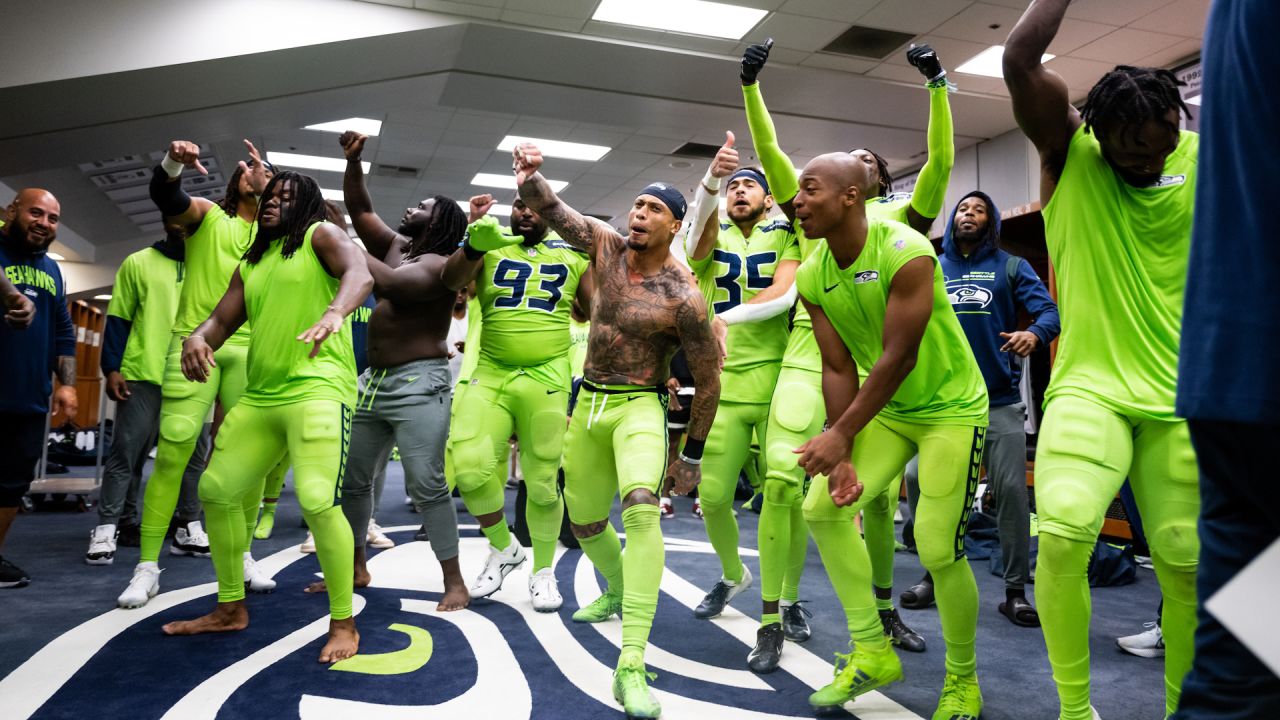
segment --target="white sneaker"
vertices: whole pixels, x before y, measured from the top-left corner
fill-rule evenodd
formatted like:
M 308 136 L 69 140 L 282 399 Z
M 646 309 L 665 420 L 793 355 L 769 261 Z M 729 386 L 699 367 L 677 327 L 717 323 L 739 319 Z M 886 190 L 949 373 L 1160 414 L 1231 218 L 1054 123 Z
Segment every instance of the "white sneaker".
M 248 591 L 256 593 L 270 593 L 276 588 L 276 581 L 268 577 L 260 571 L 250 552 L 245 552 L 243 556 L 243 577 Z
M 159 592 L 159 577 L 162 571 L 155 562 L 140 562 L 135 568 L 131 581 L 125 590 L 117 599 L 118 606 L 125 609 L 142 607 Z
M 299 547 L 300 552 L 305 553 L 315 553 L 316 549 L 313 535 L 309 530 L 303 543 Z
M 366 543 L 368 546 L 379 549 L 387 549 L 395 546 L 395 542 L 385 535 L 380 526 L 375 522 L 371 521 L 368 527 Z
M 552 568 L 548 567 L 541 570 L 531 576 L 529 580 L 529 587 L 533 610 L 540 612 L 554 612 L 561 607 L 563 600 L 558 588 L 558 582 L 555 577 Z
M 192 521 L 183 527 L 179 527 L 175 532 L 173 540 L 170 545 L 170 554 L 180 556 L 210 557 L 209 541 L 200 521 Z
M 91 539 L 88 550 L 85 556 L 85 563 L 92 565 L 112 565 L 117 546 L 116 539 L 117 529 L 115 524 L 98 525 L 91 533 Z
M 469 591 L 472 598 L 487 597 L 500 589 L 504 579 L 509 573 L 523 564 L 526 559 L 526 554 L 519 541 L 513 538 L 507 550 L 499 550 L 490 545 L 490 552 L 483 569 Z
M 1126 652 L 1140 657 L 1151 658 L 1163 657 L 1166 653 L 1161 629 L 1157 620 L 1143 624 L 1148 630 L 1138 634 L 1119 638 L 1115 641 L 1119 648 Z

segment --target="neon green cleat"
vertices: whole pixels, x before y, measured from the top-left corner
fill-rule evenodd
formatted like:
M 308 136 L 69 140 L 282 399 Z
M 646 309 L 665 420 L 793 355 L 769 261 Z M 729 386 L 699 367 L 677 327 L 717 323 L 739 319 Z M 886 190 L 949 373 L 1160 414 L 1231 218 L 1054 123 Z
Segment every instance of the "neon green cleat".
M 272 535 L 277 503 L 264 503 L 262 513 L 255 528 L 254 535 L 256 539 L 263 540 L 267 539 Z
M 892 647 L 886 643 L 883 649 L 865 650 L 856 644 L 850 654 L 836 654 L 837 660 L 843 662 L 843 666 L 837 665 L 833 682 L 812 694 L 808 700 L 815 710 L 836 709 L 860 695 L 903 679 L 901 663 Z
M 604 621 L 615 615 L 621 617 L 622 607 L 622 600 L 621 593 L 616 593 L 611 590 L 605 592 L 593 602 L 575 612 L 571 617 L 575 622 L 596 623 Z
M 619 665 L 614 674 L 613 693 L 616 701 L 623 706 L 627 720 L 649 720 L 659 718 L 661 714 L 661 706 L 648 687 L 648 681 L 656 679 L 656 675 L 646 672 L 643 661 L 625 661 L 620 659 Z
M 937 709 L 933 715 L 931 720 L 979 720 L 983 707 L 983 702 L 976 674 L 963 676 L 947 673 Z

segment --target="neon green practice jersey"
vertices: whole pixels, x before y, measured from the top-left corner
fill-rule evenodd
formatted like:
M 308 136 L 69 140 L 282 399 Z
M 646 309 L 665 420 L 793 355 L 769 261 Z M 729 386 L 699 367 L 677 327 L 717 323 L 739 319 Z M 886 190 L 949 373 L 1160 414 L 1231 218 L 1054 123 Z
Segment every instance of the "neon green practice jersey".
M 1173 420 L 1184 288 L 1187 274 L 1198 158 L 1198 134 L 1182 131 L 1177 149 L 1167 158 L 1160 180 L 1150 187 L 1136 188 L 1123 181 L 1103 158 L 1096 137 L 1080 127 L 1073 136 L 1060 180 L 1044 212 L 1047 245 L 1056 275 L 1063 330 L 1045 401 L 1061 394 L 1081 396 L 1122 413 L 1135 413 L 1158 420 Z
M 315 223 L 307 229 L 303 243 L 289 259 L 281 254 L 283 238 L 275 240 L 257 264 L 240 263 L 247 315 L 252 328 L 248 351 L 248 386 L 241 402 L 249 405 L 268 406 L 315 400 L 333 400 L 354 407 L 357 397 L 356 369 L 352 343 L 351 318 L 345 318 L 341 330 L 325 339 L 316 358 L 309 358 L 313 345 L 295 339 L 320 319 L 337 294 L 339 279 L 330 275 L 314 252 L 312 236 L 321 223 Z
M 987 426 L 988 399 L 985 382 L 946 293 L 941 268 L 930 241 L 903 223 L 869 218 L 866 245 L 851 266 L 841 270 L 825 242 L 801 267 L 797 276 L 798 292 L 808 302 L 821 307 L 849 350 L 861 373 L 868 373 L 883 353 L 883 331 L 889 290 L 895 273 L 912 258 L 927 257 L 933 264 L 934 295 L 932 312 L 919 347 L 917 364 L 881 412 L 887 417 L 911 422 Z
M 215 203 L 206 213 L 198 229 L 185 240 L 185 277 L 172 332 L 187 335 L 208 318 L 228 288 L 231 277 L 251 242 L 256 230 L 256 224 L 247 222 L 237 216 L 229 216 Z M 243 344 L 248 342 L 250 324 L 246 323 L 226 342 Z
M 571 345 L 570 356 L 571 377 L 582 377 L 587 353 L 591 323 L 589 321 L 580 322 L 570 319 L 570 341 Z
M 555 236 L 550 236 L 534 247 L 517 243 L 485 253 L 482 268 L 477 279 L 477 291 L 483 315 L 483 329 L 480 342 L 480 355 L 484 361 L 502 366 L 523 368 L 530 376 L 552 388 L 568 390 L 571 382 L 569 363 L 571 308 L 581 277 L 590 262 L 586 255 Z M 471 224 L 468 232 L 491 231 L 498 226 L 492 222 L 486 231 L 481 222 Z
M 720 223 L 717 244 L 704 259 L 689 261 L 700 288 L 713 314 L 719 314 L 748 301 L 771 284 L 778 264 L 785 260 L 800 260 L 801 256 L 795 231 L 785 219 L 766 219 L 755 225 L 747 238 L 734 223 Z M 728 328 L 727 355 L 721 378 L 722 388 L 721 399 L 737 402 L 768 403 L 772 397 L 773 387 L 788 340 L 788 319 L 785 313 L 766 320 L 732 325 Z
M 152 246 L 126 257 L 116 275 L 107 314 L 132 323 L 119 370 L 126 380 L 161 385 L 185 272 L 185 263 L 168 257 Z

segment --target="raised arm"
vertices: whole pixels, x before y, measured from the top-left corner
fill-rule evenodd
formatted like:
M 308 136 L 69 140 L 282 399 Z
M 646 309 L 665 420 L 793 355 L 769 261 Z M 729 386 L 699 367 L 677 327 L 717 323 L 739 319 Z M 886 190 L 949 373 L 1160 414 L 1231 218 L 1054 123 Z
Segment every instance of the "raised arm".
M 718 240 L 719 224 L 719 192 L 722 181 L 737 169 L 739 162 L 738 151 L 733 147 L 735 139 L 732 131 L 726 131 L 726 141 L 710 164 L 707 172 L 695 193 L 695 212 L 691 222 L 691 230 L 687 236 L 686 255 L 691 262 L 702 261 L 710 255 Z
M 667 476 L 675 480 L 674 492 L 686 495 L 701 480 L 700 465 L 704 446 L 714 420 L 721 392 L 720 379 L 721 358 L 719 344 L 712 333 L 708 317 L 708 310 L 704 298 L 690 282 L 684 302 L 676 309 L 676 329 L 698 392 L 692 403 L 684 451 L 668 469 Z
M 1064 165 L 1071 137 L 1082 122 L 1080 114 L 1070 102 L 1066 83 L 1057 73 L 1044 67 L 1040 59 L 1056 35 L 1070 0 L 1034 0 L 1008 36 L 1002 62 L 1004 78 L 1012 100 L 1015 119 L 1024 133 L 1036 147 L 1040 157 L 1042 172 L 1041 203 L 1048 203 Z
M 215 366 L 214 353 L 247 319 L 243 280 L 238 266 L 230 280 L 228 288 L 209 317 L 196 328 L 183 342 L 181 362 L 183 373 L 190 381 L 207 382 L 209 366 Z
M 955 157 L 953 124 L 948 97 L 946 74 L 934 50 L 926 44 L 913 47 L 908 53 L 909 62 L 925 77 L 930 98 L 930 111 L 927 132 L 927 160 L 919 172 L 907 214 L 908 225 L 927 237 L 935 219 L 942 210 L 946 192 Z
M 371 199 L 365 186 L 362 162 L 362 151 L 369 136 L 347 130 L 338 138 L 347 161 L 343 182 L 344 201 L 356 232 L 370 253 L 377 258 L 385 258 L 400 236 L 384 222 L 374 211 Z
M 201 164 L 199 146 L 189 141 L 173 140 L 160 164 L 154 168 L 149 190 L 150 198 L 166 219 L 187 229 L 189 235 L 194 233 L 213 203 L 205 198 L 191 198 L 181 187 L 181 174 L 185 168 L 193 168 L 202 175 L 208 175 L 208 170 Z
M 490 194 L 470 197 L 469 223 L 464 239 L 463 245 L 450 256 L 443 267 L 442 276 L 444 284 L 452 291 L 456 292 L 475 280 L 483 266 L 485 254 L 489 251 L 521 242 L 523 238 L 504 234 L 496 218 L 486 214 L 495 201 Z
M 766 62 L 773 43 L 771 38 L 763 44 L 749 46 L 742 59 L 740 77 L 742 82 L 745 111 L 755 150 L 775 199 L 789 220 L 794 221 L 794 211 L 791 202 L 798 190 L 798 176 L 790 159 L 782 150 L 778 142 L 775 127 L 763 100 L 757 78 Z
M 541 216 L 560 237 L 571 245 L 589 254 L 594 262 L 598 242 L 613 238 L 621 240 L 621 236 L 608 225 L 596 219 L 584 216 L 561 201 L 538 170 L 543 163 L 543 156 L 536 146 L 530 143 L 520 143 L 513 149 L 513 167 L 520 197 L 523 202 Z

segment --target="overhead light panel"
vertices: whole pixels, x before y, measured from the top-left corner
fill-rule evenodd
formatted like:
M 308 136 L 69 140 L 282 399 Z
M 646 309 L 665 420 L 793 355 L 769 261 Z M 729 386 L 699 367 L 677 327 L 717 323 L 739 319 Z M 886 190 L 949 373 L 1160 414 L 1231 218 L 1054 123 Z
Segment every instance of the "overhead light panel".
M 64 261 L 66 260 L 65 256 L 55 252 L 46 252 L 47 257 L 55 261 Z
M 103 301 L 109 301 L 113 298 L 111 294 L 98 294 L 93 297 L 94 300 Z
M 514 175 L 489 173 L 477 173 L 471 181 L 472 185 L 513 190 L 517 188 Z M 570 184 L 566 181 L 554 180 L 546 180 L 553 192 L 560 192 Z
M 488 210 L 486 214 L 498 217 L 509 217 L 512 211 L 512 206 L 503 204 L 493 204 Z M 469 203 L 464 201 L 455 201 L 465 212 L 470 213 L 470 208 Z
M 382 121 L 368 118 L 355 117 L 342 120 L 338 120 L 305 126 L 304 129 L 338 133 L 342 133 L 348 130 L 370 136 L 378 136 L 382 125 Z
M 498 150 L 511 152 L 517 144 L 527 142 L 536 145 L 545 157 L 569 159 L 596 162 L 613 148 L 598 145 L 507 135 L 497 147 Z
M 344 173 L 348 162 L 343 158 L 337 158 L 291 153 L 268 151 L 267 156 L 267 161 L 278 167 L 310 169 L 314 170 Z M 370 162 L 365 161 L 360 163 L 364 172 L 368 173 L 371 166 Z
M 1003 78 L 1002 65 L 1002 59 L 1004 51 L 1004 45 L 994 45 L 966 61 L 955 68 L 956 72 L 996 78 Z M 1041 63 L 1045 63 L 1057 56 L 1046 53 L 1041 56 Z
M 325 188 L 321 187 L 321 193 L 323 198 L 329 200 L 340 203 L 345 203 L 345 197 L 344 192 L 340 189 Z
M 741 39 L 767 15 L 766 10 L 701 0 L 602 0 L 591 19 L 597 21 L 667 31 L 729 39 Z

